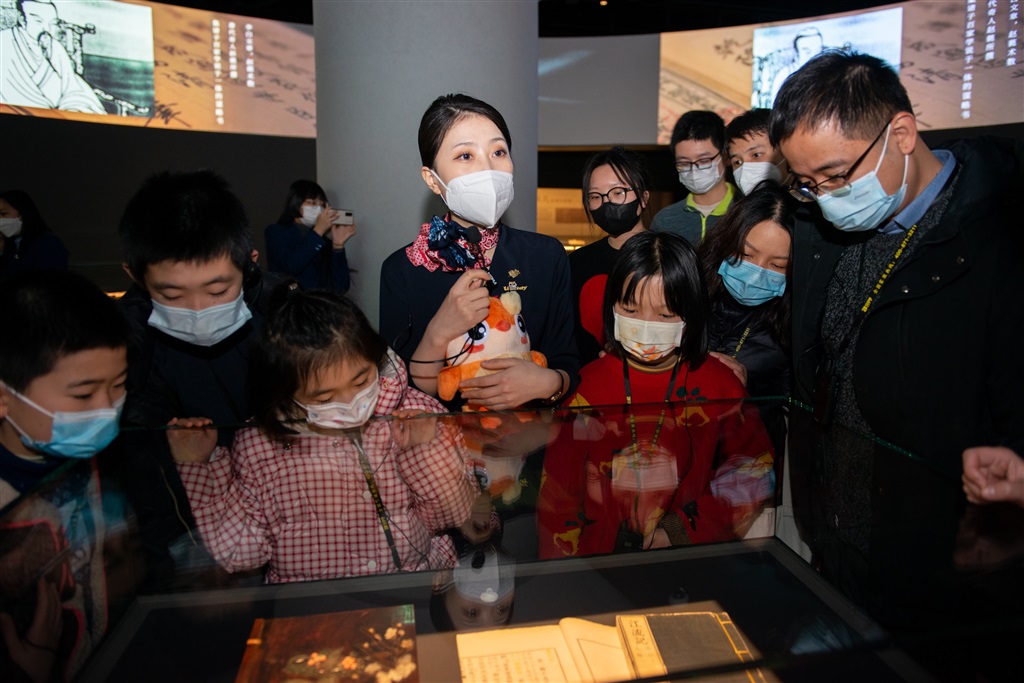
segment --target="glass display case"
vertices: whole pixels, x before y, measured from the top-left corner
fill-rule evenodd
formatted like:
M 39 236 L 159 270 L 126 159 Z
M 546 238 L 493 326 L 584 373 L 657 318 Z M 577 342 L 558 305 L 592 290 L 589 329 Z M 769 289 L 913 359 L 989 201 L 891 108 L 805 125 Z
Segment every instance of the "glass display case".
M 235 449 L 217 448 L 209 464 L 156 467 L 125 446 L 165 433 L 127 434 L 94 460 L 70 462 L 0 512 L 0 601 L 23 641 L 39 634 L 39 614 L 58 597 L 62 621 L 52 644 L 57 670 L 78 681 L 235 681 L 256 621 L 408 605 L 414 618 L 419 681 L 458 681 L 467 632 L 555 623 L 570 616 L 615 625 L 615 615 L 713 610 L 727 615 L 749 654 L 720 660 L 677 660 L 659 680 L 722 676 L 711 680 L 1012 680 L 1015 646 L 1024 635 L 1024 511 L 1010 505 L 969 506 L 945 454 L 914 454 L 839 427 L 821 428 L 805 408 L 784 399 L 750 399 L 534 411 L 466 413 L 373 420 L 359 430 L 318 435 L 297 424 L 297 432 L 256 455 L 243 437 L 250 425 L 217 425 L 218 430 L 237 430 Z M 3 671 L 17 672 L 18 643 L 5 634 Z M 139 473 L 163 477 L 161 490 Z M 293 680 L 350 680 L 301 675 Z

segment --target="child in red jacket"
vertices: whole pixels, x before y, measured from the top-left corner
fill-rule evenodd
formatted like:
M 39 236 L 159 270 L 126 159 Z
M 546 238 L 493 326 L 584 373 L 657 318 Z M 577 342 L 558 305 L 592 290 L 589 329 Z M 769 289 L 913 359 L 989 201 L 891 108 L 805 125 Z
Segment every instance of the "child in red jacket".
M 608 353 L 582 369 L 580 386 L 567 405 L 586 410 L 565 425 L 559 443 L 548 455 L 538 509 L 541 556 L 579 555 L 735 539 L 746 530 L 760 506 L 774 491 L 773 450 L 754 406 L 744 406 L 745 389 L 733 371 L 708 353 L 707 328 L 709 313 L 706 289 L 695 252 L 684 239 L 663 232 L 636 235 L 623 247 L 605 288 L 604 317 Z

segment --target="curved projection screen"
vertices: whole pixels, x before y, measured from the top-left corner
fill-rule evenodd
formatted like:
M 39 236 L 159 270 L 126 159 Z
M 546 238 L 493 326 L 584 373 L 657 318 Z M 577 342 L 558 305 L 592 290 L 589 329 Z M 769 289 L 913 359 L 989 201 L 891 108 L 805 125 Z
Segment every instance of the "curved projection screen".
M 866 11 L 777 24 L 663 34 L 661 44 L 658 143 L 668 143 L 672 127 L 680 115 L 692 109 L 712 109 L 728 120 L 751 107 L 769 107 L 784 79 L 822 49 L 848 50 L 876 55 L 896 68 L 913 104 L 918 123 L 923 129 L 943 129 L 1014 123 L 1024 121 L 1024 74 L 1018 54 L 1019 0 L 921 0 Z
M 792 22 L 611 38 L 554 38 L 540 40 L 540 145 L 668 144 L 672 126 L 683 113 L 696 109 L 714 110 L 727 120 L 755 106 L 769 106 L 782 79 L 822 48 L 840 48 L 873 54 L 893 64 L 908 92 L 922 131 L 1024 122 L 1024 71 L 1019 54 L 1020 0 L 916 0 L 859 12 L 824 16 Z
M 759 26 L 751 25 L 654 35 L 540 40 L 539 143 L 551 146 L 667 143 L 672 126 L 681 114 L 694 109 L 713 109 L 727 120 L 753 106 L 768 106 L 783 79 L 821 48 L 851 49 L 877 55 L 898 69 L 922 129 L 943 129 L 1024 122 L 1024 70 L 1019 59 L 1020 0 L 916 0 L 865 11 Z M 316 137 L 313 27 L 130 0 L 0 0 L 0 113 L 171 129 L 304 137 Z
M 112 0 L 0 0 L 0 113 L 170 129 L 257 134 L 315 138 L 315 78 L 312 27 L 144 2 L 119 2 Z

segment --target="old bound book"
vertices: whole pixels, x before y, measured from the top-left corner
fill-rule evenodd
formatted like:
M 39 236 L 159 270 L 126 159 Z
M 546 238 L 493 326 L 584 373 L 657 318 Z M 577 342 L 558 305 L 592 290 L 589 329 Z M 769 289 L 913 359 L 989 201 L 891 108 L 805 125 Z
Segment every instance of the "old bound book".
M 303 616 L 255 620 L 235 683 L 277 683 L 309 681 L 398 682 L 417 683 L 419 679 L 416 656 L 414 611 L 412 604 L 390 608 L 379 608 Z
M 750 649 L 740 631 L 715 602 L 689 605 L 687 611 L 615 615 L 615 626 L 574 618 L 561 619 L 558 624 L 457 634 L 457 640 L 463 683 L 608 683 L 754 661 L 759 655 Z M 777 679 L 755 667 L 702 679 L 726 683 L 763 683 Z

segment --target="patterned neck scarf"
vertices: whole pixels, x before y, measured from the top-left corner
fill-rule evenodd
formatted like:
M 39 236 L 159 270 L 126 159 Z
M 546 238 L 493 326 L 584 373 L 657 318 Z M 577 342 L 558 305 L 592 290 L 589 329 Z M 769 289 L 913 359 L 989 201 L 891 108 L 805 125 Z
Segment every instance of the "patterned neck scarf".
M 421 266 L 432 272 L 440 267 L 444 272 L 463 271 L 474 268 L 488 268 L 491 260 L 485 254 L 498 243 L 500 224 L 493 229 L 479 230 L 480 240 L 475 246 L 467 239 L 468 229 L 449 219 L 450 214 L 444 219 L 434 216 L 430 223 L 423 224 L 417 237 L 406 250 L 407 257 L 414 266 Z

